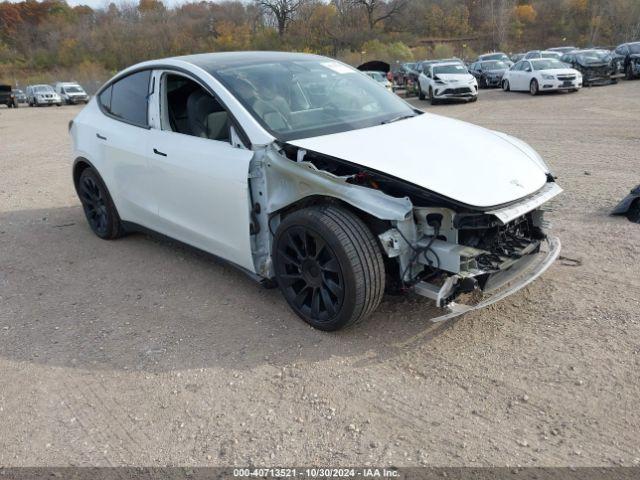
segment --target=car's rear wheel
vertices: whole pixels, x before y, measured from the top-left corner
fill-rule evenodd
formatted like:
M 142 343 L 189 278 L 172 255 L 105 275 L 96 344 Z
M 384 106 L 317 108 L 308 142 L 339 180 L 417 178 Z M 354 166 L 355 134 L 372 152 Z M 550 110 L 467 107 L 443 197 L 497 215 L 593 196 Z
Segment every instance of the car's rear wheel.
M 538 83 L 536 79 L 533 79 L 530 84 L 530 92 L 533 96 L 537 95 L 539 91 L 539 87 Z
M 629 63 L 626 68 L 626 78 L 627 80 L 631 80 L 634 78 L 633 71 L 631 63 Z
M 77 189 L 78 195 L 82 204 L 85 215 L 92 231 L 99 237 L 105 239 L 114 239 L 122 236 L 123 232 L 121 221 L 115 206 L 106 186 L 97 172 L 97 171 L 90 167 L 86 167 L 82 172 L 78 180 Z
M 419 100 L 425 100 L 425 96 L 421 86 L 419 82 L 418 83 L 418 94 Z
M 328 331 L 336 330 L 356 323 L 374 311 L 381 301 L 385 287 L 385 272 L 382 254 L 374 236 L 362 220 L 352 213 L 340 207 L 325 205 L 301 209 L 287 216 L 279 226 L 275 234 L 273 258 L 277 283 L 286 300 L 297 315 L 315 328 Z
M 502 81 L 502 87 L 503 91 L 508 92 L 510 91 L 510 88 L 509 81 L 505 79 L 505 80 Z

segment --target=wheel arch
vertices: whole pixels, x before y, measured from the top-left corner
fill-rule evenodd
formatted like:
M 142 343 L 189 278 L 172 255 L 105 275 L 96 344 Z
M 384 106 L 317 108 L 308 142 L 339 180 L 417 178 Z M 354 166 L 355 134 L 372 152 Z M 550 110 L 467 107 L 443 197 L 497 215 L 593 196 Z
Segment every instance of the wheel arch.
M 77 188 L 80 177 L 83 171 L 87 168 L 92 168 L 97 171 L 95 167 L 89 160 L 84 157 L 78 157 L 73 161 L 72 173 L 73 183 L 77 190 Z

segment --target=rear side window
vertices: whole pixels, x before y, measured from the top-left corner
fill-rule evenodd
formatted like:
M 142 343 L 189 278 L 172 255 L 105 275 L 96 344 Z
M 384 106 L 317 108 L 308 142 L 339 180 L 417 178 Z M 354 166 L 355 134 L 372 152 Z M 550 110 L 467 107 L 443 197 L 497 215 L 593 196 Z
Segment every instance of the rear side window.
M 148 127 L 148 95 L 151 70 L 146 70 L 128 76 L 116 82 L 101 93 L 99 99 L 100 103 L 106 112 L 111 115 L 128 123 L 143 127 Z
M 111 101 L 112 87 L 110 86 L 102 92 L 99 96 L 98 98 L 99 102 L 106 112 L 111 113 Z

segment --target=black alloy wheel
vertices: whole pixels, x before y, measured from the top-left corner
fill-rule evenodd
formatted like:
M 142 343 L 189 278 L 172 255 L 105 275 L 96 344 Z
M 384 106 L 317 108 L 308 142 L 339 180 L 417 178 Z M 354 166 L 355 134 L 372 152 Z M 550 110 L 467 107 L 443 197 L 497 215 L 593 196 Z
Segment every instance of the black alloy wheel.
M 82 204 L 85 215 L 91 229 L 98 237 L 105 239 L 115 239 L 122 235 L 122 229 L 120 219 L 116 210 L 115 206 L 103 181 L 94 169 L 89 167 L 83 170 L 78 181 L 77 188 L 78 195 Z
M 344 277 L 335 253 L 318 233 L 310 228 L 303 226 L 295 226 L 288 229 L 279 242 L 277 254 L 281 263 L 281 270 L 278 277 L 284 288 L 285 297 L 304 315 L 315 319 L 320 322 L 326 321 L 335 316 L 341 308 L 345 293 Z

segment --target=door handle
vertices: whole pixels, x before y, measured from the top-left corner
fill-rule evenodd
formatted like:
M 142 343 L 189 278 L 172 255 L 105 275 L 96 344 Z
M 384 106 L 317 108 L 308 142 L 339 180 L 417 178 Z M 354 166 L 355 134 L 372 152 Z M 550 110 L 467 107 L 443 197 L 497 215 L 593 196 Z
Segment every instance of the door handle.
M 166 157 L 168 155 L 165 153 L 160 151 L 155 148 L 153 148 L 153 152 L 158 155 Z
M 106 137 L 101 135 L 98 133 L 96 133 L 96 137 L 99 139 L 103 140 L 107 140 L 107 138 Z

